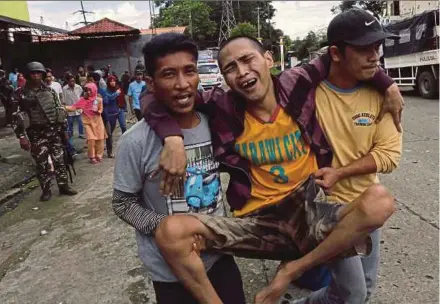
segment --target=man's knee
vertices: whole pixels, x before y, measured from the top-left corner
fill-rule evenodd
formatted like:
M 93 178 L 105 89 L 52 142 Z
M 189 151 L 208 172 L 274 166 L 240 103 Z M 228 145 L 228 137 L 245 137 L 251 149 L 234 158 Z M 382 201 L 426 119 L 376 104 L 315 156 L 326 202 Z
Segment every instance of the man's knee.
M 185 240 L 200 232 L 198 232 L 201 222 L 197 219 L 195 217 L 182 215 L 183 216 L 169 216 L 163 219 L 157 228 L 155 234 L 155 239 L 159 246 L 168 246 L 172 244 L 176 244 Z
M 389 192 L 385 187 L 379 184 L 377 184 L 370 187 L 364 192 L 364 196 L 360 203 L 359 207 L 362 211 L 368 218 L 371 226 L 375 229 L 381 227 L 386 221 L 395 211 L 395 204 L 393 196 Z

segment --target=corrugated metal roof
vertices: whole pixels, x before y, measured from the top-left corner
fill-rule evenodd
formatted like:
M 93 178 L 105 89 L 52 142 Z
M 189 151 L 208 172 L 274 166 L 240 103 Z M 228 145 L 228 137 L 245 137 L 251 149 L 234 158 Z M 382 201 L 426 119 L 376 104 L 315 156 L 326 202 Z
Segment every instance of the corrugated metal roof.
M 137 34 L 141 32 L 137 29 L 132 27 L 107 18 L 102 19 L 97 21 L 89 24 L 85 26 L 74 30 L 69 32 L 69 35 L 88 36 L 95 36 L 113 34 Z
M 53 27 L 31 22 L 21 20 L 12 18 L 6 16 L 0 15 L 0 28 L 3 28 L 7 26 L 1 26 L 4 25 L 9 25 L 7 24 L 17 27 L 25 27 L 39 30 L 43 31 L 47 31 L 57 33 L 67 33 L 67 31 L 63 29 Z

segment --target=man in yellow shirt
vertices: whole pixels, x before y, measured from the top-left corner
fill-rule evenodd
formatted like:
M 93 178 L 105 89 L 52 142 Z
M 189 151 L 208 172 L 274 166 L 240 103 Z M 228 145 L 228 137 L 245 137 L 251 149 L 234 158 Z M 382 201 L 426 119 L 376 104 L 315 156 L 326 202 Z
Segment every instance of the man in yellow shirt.
M 365 11 L 358 9 L 353 9 L 342 13 L 334 18 L 328 28 L 329 53 L 332 60 L 329 76 L 321 83 L 316 91 L 316 116 L 334 153 L 331 166 L 322 168 L 314 174 L 319 185 L 325 189 L 329 196 L 329 202 L 351 203 L 373 185 L 379 183 L 377 173 L 389 173 L 396 168 L 400 160 L 402 144 L 402 134 L 396 130 L 391 116 L 387 114 L 378 124 L 376 121 L 384 98 L 375 89 L 359 83 L 365 70 L 376 68 L 379 58 L 379 48 L 384 39 L 381 35 L 375 35 L 374 28 L 380 29 L 380 24 Z M 337 260 L 331 263 L 332 279 L 329 286 L 315 292 L 303 299 L 293 302 L 298 304 L 339 303 L 337 299 L 346 303 L 365 303 L 369 300 L 376 283 L 379 264 L 380 240 L 380 230 L 377 229 L 370 234 L 373 244 L 371 255 L 361 257 L 357 256 Z

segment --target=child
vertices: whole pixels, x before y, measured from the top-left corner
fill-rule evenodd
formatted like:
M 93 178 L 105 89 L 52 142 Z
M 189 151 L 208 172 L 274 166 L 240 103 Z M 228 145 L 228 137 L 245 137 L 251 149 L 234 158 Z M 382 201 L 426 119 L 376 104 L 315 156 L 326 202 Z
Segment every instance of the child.
M 82 118 L 86 133 L 89 160 L 93 164 L 102 161 L 104 150 L 104 141 L 107 137 L 101 114 L 103 110 L 103 105 L 102 98 L 97 96 L 97 86 L 93 83 L 86 83 L 84 90 L 84 97 L 80 98 L 76 103 L 70 106 L 66 106 L 66 111 L 74 111 L 80 109 L 82 110 Z

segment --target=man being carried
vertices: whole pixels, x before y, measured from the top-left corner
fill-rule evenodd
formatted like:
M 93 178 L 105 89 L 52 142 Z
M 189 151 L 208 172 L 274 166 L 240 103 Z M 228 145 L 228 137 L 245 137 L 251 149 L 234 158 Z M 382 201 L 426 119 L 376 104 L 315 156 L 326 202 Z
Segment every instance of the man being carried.
M 136 124 L 123 135 L 119 141 L 114 173 L 113 209 L 119 217 L 135 228 L 140 257 L 151 274 L 158 303 L 197 303 L 196 299 L 180 284 L 163 258 L 156 244 L 155 230 L 168 214 L 185 213 L 190 210 L 222 217 L 226 215 L 222 194 L 218 169 L 219 164 L 214 161 L 207 116 L 193 110 L 199 79 L 197 71 L 197 45 L 182 34 L 169 33 L 157 36 L 146 44 L 143 50 L 148 73 L 149 86 L 155 98 L 166 107 L 178 124 L 185 137 L 184 143 L 187 157 L 190 161 L 188 165 L 188 181 L 179 180 L 179 189 L 167 201 L 160 192 L 160 173 L 156 170 L 158 166 L 158 157 L 162 149 L 162 142 L 145 122 Z M 225 303 L 245 304 L 243 287 L 239 270 L 232 256 L 208 253 L 201 255 L 203 271 L 207 276 L 215 294 Z M 187 202 L 191 202 L 191 210 Z
M 369 233 L 382 225 L 394 211 L 394 200 L 385 188 L 379 185 L 370 186 L 348 205 L 340 202 L 328 202 L 322 190 L 310 176 L 320 167 L 330 166 L 332 158 L 330 149 L 314 114 L 314 88 L 326 75 L 321 62 L 298 69 L 289 70 L 281 74 L 279 78 L 271 78 L 270 72 L 273 62 L 269 53 L 264 51 L 258 42 L 249 38 L 239 37 L 228 40 L 220 49 L 220 66 L 231 91 L 225 94 L 217 90 L 211 91 L 205 96 L 207 112 L 211 114 L 211 129 L 216 158 L 231 176 L 230 184 L 227 192 L 228 200 L 237 218 L 219 218 L 195 214 L 191 216 L 170 216 L 163 220 L 156 232 L 156 239 L 163 254 L 176 275 L 201 303 L 220 303 L 219 297 L 213 293 L 193 244 L 195 235 L 201 235 L 208 240 L 207 245 L 211 250 L 219 250 L 247 257 L 255 257 L 294 261 L 283 264 L 270 286 L 256 297 L 259 303 L 273 303 L 282 295 L 290 281 L 309 269 L 340 255 L 359 243 L 365 244 Z M 162 137 L 179 134 L 174 122 L 166 112 L 161 112 L 160 105 L 153 102 L 147 112 L 149 122 Z M 377 70 L 370 65 L 357 79 L 363 81 L 371 78 Z M 177 144 L 170 148 L 165 145 L 164 154 L 181 150 Z M 170 138 L 169 142 L 176 140 L 182 139 Z M 383 73 L 379 72 L 379 80 Z

